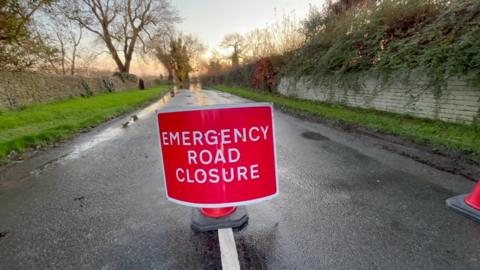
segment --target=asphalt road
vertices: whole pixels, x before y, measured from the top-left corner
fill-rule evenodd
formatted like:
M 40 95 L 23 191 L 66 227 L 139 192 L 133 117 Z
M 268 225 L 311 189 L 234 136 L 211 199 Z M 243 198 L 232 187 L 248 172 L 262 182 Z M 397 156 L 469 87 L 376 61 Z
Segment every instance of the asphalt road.
M 243 269 L 480 269 L 480 225 L 460 216 L 445 207 L 445 199 L 457 194 L 469 192 L 474 184 L 468 180 L 436 170 L 378 147 L 374 139 L 344 132 L 293 117 L 276 110 L 275 118 L 280 194 L 276 199 L 247 207 L 251 221 L 243 230 L 234 232 L 240 263 Z M 165 106 L 180 106 L 246 102 L 241 98 L 213 91 L 195 91 L 183 90 L 173 99 L 166 98 L 144 110 L 136 112 L 140 119 L 129 124 L 128 128 L 121 127 L 128 117 L 112 121 L 25 162 L 0 170 L 0 269 L 215 269 L 222 268 L 217 233 L 193 233 L 190 228 L 191 208 L 168 203 L 164 196 L 161 165 L 153 110 Z

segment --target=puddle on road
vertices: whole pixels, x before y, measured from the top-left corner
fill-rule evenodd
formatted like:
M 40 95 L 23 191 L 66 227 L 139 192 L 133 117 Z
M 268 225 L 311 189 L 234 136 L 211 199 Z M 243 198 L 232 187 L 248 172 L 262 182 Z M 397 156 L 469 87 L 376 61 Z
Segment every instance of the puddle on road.
M 209 101 L 208 97 L 205 96 L 205 94 L 199 91 L 194 91 L 194 94 L 197 101 L 197 104 L 200 106 L 204 106 L 211 105 Z
M 60 162 L 75 159 L 80 157 L 81 153 L 82 153 L 105 141 L 109 140 L 119 135 L 122 131 L 122 127 L 117 127 L 115 128 L 107 128 L 106 130 L 99 134 L 95 136 L 89 141 L 75 146 L 73 151 L 62 159 L 58 160 L 58 162 Z
M 330 139 L 324 136 L 319 133 L 309 131 L 301 133 L 302 137 L 312 140 L 317 140 L 319 141 L 328 140 Z
M 189 86 L 189 90 L 195 91 L 200 90 L 202 90 L 202 84 L 199 82 L 195 83 L 191 83 Z
M 99 134 L 95 135 L 92 139 L 88 141 L 75 146 L 73 151 L 59 161 L 69 160 L 78 158 L 84 152 L 92 148 L 101 143 L 112 139 L 124 132 L 124 126 L 131 126 L 136 120 L 132 117 L 128 120 L 128 125 L 124 124 L 123 126 L 113 127 L 109 127 Z M 171 98 L 169 95 L 165 95 L 164 97 L 156 102 L 145 108 L 136 114 L 139 120 L 146 118 L 157 110 L 164 106 Z
M 140 111 L 137 115 L 140 119 L 142 119 L 159 109 L 164 106 L 173 98 L 170 95 L 166 95 L 161 98 L 161 99 Z
M 92 138 L 85 142 L 74 145 L 72 151 L 64 155 L 49 161 L 38 167 L 30 172 L 29 175 L 36 177 L 40 175 L 44 171 L 48 168 L 56 164 L 63 164 L 64 162 L 79 158 L 83 152 L 87 151 L 100 144 L 103 142 L 110 140 L 120 135 L 125 131 L 125 127 L 129 127 L 133 125 L 136 121 L 141 120 L 146 118 L 159 109 L 167 104 L 171 99 L 170 95 L 165 95 L 161 99 L 145 108 L 136 114 L 137 118 L 133 116 L 129 118 L 128 122 L 114 127 L 108 127 L 103 131 L 96 135 L 92 136 Z

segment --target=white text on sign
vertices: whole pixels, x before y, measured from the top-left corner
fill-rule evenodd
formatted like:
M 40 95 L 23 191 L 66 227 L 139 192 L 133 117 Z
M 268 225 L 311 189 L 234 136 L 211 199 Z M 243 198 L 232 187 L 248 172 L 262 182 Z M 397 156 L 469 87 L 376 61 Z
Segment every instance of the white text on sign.
M 227 146 L 231 144 L 255 142 L 268 139 L 269 126 L 254 126 L 247 128 L 240 128 L 200 131 L 161 132 L 162 146 L 199 146 L 208 145 L 213 146 L 217 145 L 219 148 L 212 150 L 205 149 L 199 150 L 188 150 L 187 155 L 188 165 L 198 165 L 225 164 L 229 167 L 222 166 L 222 168 L 201 169 L 177 168 L 175 173 L 177 181 L 183 183 L 196 183 L 200 184 L 207 183 L 217 183 L 221 182 L 229 183 L 235 180 L 240 181 L 251 180 L 255 180 L 259 178 L 259 164 L 254 164 L 243 166 L 235 166 L 241 159 L 241 152 L 236 148 Z

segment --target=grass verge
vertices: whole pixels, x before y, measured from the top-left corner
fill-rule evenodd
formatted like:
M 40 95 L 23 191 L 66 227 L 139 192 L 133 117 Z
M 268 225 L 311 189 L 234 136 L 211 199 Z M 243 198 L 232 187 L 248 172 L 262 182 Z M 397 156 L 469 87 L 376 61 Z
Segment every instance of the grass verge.
M 348 107 L 341 105 L 334 105 L 321 102 L 297 99 L 257 91 L 252 89 L 240 87 L 230 87 L 222 85 L 216 85 L 211 87 L 217 90 L 226 92 L 256 101 L 271 102 L 278 106 L 293 110 L 310 114 L 319 117 L 345 124 L 361 126 L 373 131 L 404 137 L 418 143 L 431 145 L 437 148 L 464 152 L 473 155 L 478 158 L 480 157 L 480 125 L 464 125 L 411 117 L 392 113 Z
M 113 93 L 107 93 L 85 98 L 80 97 L 62 101 L 46 104 L 39 104 L 16 110 L 0 111 L 0 163 L 7 163 L 7 157 L 13 150 L 17 153 L 21 153 L 32 147 L 39 146 L 43 146 L 69 137 L 83 129 L 95 126 L 107 120 L 133 110 L 157 98 L 165 93 L 169 90 L 170 86 L 166 85 L 156 87 L 141 91 L 135 90 Z

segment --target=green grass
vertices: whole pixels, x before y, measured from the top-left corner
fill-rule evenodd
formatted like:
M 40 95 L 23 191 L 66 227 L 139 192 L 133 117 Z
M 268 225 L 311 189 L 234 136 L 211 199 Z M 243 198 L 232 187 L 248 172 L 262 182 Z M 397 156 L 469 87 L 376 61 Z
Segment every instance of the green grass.
M 361 126 L 374 131 L 401 136 L 422 144 L 429 144 L 438 148 L 460 151 L 472 154 L 478 158 L 480 155 L 480 125 L 466 125 L 456 124 L 417 118 L 379 111 L 354 108 L 338 105 L 334 105 L 313 101 L 303 100 L 266 93 L 247 88 L 237 87 L 230 87 L 222 85 L 215 85 L 212 88 L 257 101 L 267 102 L 271 102 L 278 106 L 283 107 L 341 123 Z
M 122 92 L 101 94 L 86 98 L 80 97 L 62 101 L 46 104 L 40 104 L 31 106 L 17 110 L 4 110 L 0 111 L 0 163 L 6 163 L 8 154 L 14 151 L 20 154 L 30 147 L 39 146 L 43 146 L 69 137 L 83 129 L 97 125 L 107 120 L 133 110 L 162 95 L 168 91 L 171 86 L 165 85 L 141 91 L 137 90 L 133 90 Z

